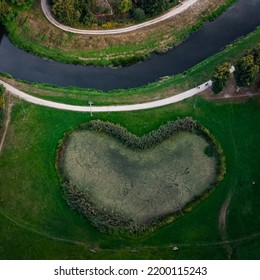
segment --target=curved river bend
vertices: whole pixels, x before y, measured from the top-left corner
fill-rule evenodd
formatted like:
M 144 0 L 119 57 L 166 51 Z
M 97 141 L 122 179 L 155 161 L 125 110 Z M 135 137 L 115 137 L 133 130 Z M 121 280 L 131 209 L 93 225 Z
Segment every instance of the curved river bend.
M 75 65 L 46 60 L 23 51 L 15 47 L 0 28 L 0 71 L 11 74 L 15 78 L 35 82 L 54 84 L 64 86 L 73 86 L 106 90 L 125 88 L 137 87 L 157 80 L 163 76 L 178 74 L 188 69 L 210 56 L 218 52 L 234 40 L 254 30 L 260 23 L 260 0 L 237 0 L 239 1 L 214 21 L 205 23 L 202 29 L 194 33 L 183 43 L 177 47 L 162 55 L 154 54 L 147 61 L 138 63 L 131 66 L 116 69 L 112 69 L 108 67 L 99 67 Z

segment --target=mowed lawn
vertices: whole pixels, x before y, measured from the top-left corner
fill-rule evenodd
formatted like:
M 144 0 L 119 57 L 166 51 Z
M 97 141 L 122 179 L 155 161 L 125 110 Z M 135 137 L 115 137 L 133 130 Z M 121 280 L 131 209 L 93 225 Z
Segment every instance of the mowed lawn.
M 98 118 L 118 123 L 137 135 L 142 135 L 156 128 L 170 120 L 187 116 L 191 116 L 209 129 L 222 146 L 226 157 L 227 173 L 223 182 L 203 201 L 197 205 L 188 213 L 180 217 L 169 225 L 147 235 L 132 237 L 124 237 L 100 233 L 79 215 L 71 210 L 62 197 L 62 193 L 55 167 L 58 143 L 65 133 L 72 131 L 80 124 L 91 119 L 89 114 L 60 111 L 36 106 L 21 101 L 13 108 L 11 124 L 7 135 L 6 144 L 0 159 L 0 259 L 7 259 L 160 259 L 220 259 L 233 258 L 260 259 L 260 251 L 256 249 L 260 243 L 260 174 L 259 170 L 260 154 L 259 146 L 260 138 L 260 101 L 255 99 L 235 103 L 206 101 L 198 96 L 170 106 L 152 110 L 135 112 L 94 114 L 94 118 Z M 231 200 L 227 215 L 226 234 L 222 235 L 218 228 L 218 220 L 221 207 L 230 195 Z M 229 241 L 229 249 L 223 245 L 223 237 Z M 177 252 L 171 249 L 175 244 L 180 248 Z M 136 248 L 138 252 L 133 254 L 130 248 Z M 89 252 L 91 248 L 96 248 L 96 253 Z

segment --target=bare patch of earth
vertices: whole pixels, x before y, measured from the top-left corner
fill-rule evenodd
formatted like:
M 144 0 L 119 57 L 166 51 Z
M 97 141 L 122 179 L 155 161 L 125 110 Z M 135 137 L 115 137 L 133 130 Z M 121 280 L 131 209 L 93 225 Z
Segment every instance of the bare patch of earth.
M 217 100 L 221 101 L 226 100 L 236 101 L 238 102 L 246 100 L 251 97 L 260 97 L 260 89 L 258 85 L 259 85 L 260 79 L 253 85 L 249 87 L 244 87 L 240 88 L 236 85 L 235 80 L 234 78 L 231 78 L 228 82 L 226 87 L 225 88 L 221 93 L 217 94 L 215 94 L 209 89 L 201 93 L 200 95 L 209 100 Z
M 231 244 L 229 244 L 226 230 L 226 226 L 228 210 L 232 197 L 232 195 L 229 195 L 221 207 L 219 215 L 218 223 L 218 227 L 221 235 L 222 241 L 223 239 L 223 244 L 227 251 L 229 259 L 231 257 L 233 250 L 233 249 L 231 246 Z
M 229 196 L 223 204 L 220 211 L 219 217 L 219 221 L 218 226 L 220 231 L 225 231 L 226 227 L 226 223 L 227 215 L 228 208 L 231 200 L 231 196 Z

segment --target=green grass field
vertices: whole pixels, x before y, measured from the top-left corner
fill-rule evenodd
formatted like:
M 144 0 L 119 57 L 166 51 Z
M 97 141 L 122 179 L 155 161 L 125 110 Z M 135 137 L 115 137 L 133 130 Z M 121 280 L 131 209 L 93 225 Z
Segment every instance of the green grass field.
M 190 116 L 209 129 L 222 146 L 226 159 L 227 173 L 224 179 L 210 195 L 190 211 L 170 224 L 147 235 L 129 238 L 101 233 L 91 226 L 89 222 L 71 210 L 62 197 L 62 192 L 55 166 L 58 143 L 65 133 L 73 131 L 79 124 L 90 120 L 90 114 L 67 112 L 34 106 L 20 101 L 13 107 L 11 123 L 8 132 L 4 149 L 0 159 L 0 255 L 2 259 L 170 259 L 224 259 L 228 258 L 251 259 L 259 259 L 260 253 L 256 248 L 260 241 L 259 201 L 260 197 L 259 151 L 260 129 L 260 100 L 254 99 L 239 103 L 223 102 L 215 103 L 196 97 L 180 103 L 154 110 L 135 112 L 94 114 L 94 118 L 108 120 L 126 127 L 129 131 L 139 136 L 145 134 L 170 120 Z M 226 232 L 224 236 L 218 229 L 218 222 L 221 206 L 231 194 L 231 200 L 227 215 Z M 177 253 L 171 249 L 176 243 L 180 249 Z M 230 248 L 223 244 L 223 237 L 227 240 Z M 96 248 L 97 254 L 90 253 L 90 248 Z M 131 253 L 131 248 L 137 248 L 138 253 Z

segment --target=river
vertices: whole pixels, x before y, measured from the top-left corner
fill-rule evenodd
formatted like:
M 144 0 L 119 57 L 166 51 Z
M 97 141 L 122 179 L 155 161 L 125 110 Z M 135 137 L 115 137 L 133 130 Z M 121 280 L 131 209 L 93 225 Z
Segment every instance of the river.
M 260 0 L 238 0 L 238 2 L 231 7 L 219 17 L 215 20 L 211 22 L 206 22 L 200 30 L 195 32 L 184 42 L 175 48 L 164 54 L 154 54 L 146 61 L 137 63 L 128 67 L 123 67 L 116 69 L 112 69 L 108 67 L 99 67 L 68 64 L 60 62 L 47 60 L 28 53 L 15 47 L 10 41 L 1 27 L 0 30 L 0 71 L 11 74 L 15 78 L 35 82 L 47 83 L 64 86 L 74 86 L 88 88 L 93 88 L 103 90 L 138 87 L 157 80 L 161 77 L 180 73 L 190 68 L 210 56 L 218 52 L 236 39 L 254 30 L 260 23 Z

